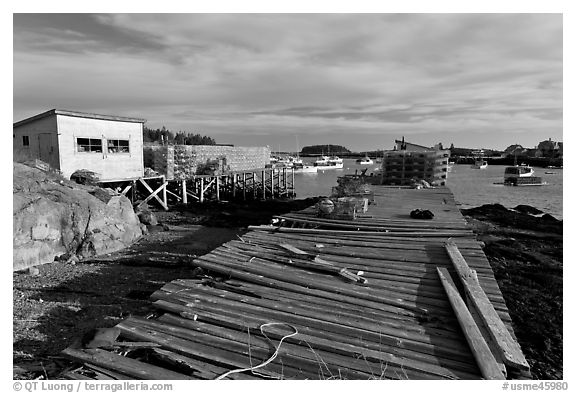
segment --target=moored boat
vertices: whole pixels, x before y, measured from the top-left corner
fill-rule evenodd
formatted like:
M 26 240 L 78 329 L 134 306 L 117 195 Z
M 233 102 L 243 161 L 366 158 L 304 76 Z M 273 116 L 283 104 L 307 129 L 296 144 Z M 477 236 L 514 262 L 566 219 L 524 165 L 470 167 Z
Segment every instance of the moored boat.
M 318 167 L 313 165 L 305 164 L 301 163 L 299 164 L 295 164 L 293 167 L 294 172 L 297 173 L 317 173 L 318 169 Z
M 479 159 L 478 158 L 472 166 L 472 168 L 479 169 L 486 169 L 488 165 L 488 164 L 486 160 Z
M 505 185 L 517 186 L 542 185 L 542 178 L 540 177 L 534 176 L 534 169 L 527 165 L 516 165 L 516 166 L 505 167 L 504 180 Z
M 356 161 L 357 164 L 362 165 L 371 165 L 374 163 L 372 159 L 371 159 L 366 155 L 364 158 L 358 159 Z
M 330 162 L 327 161 L 323 163 L 317 160 L 314 164 L 314 165 L 317 169 L 318 170 L 326 170 L 339 169 L 343 169 L 343 162 L 340 163 Z

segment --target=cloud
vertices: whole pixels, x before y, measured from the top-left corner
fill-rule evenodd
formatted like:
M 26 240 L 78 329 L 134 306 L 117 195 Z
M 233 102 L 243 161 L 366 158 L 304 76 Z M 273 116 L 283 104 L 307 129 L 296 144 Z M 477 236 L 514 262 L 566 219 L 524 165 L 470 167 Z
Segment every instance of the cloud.
M 144 117 L 154 126 L 169 125 L 176 128 L 218 133 L 237 140 L 252 134 L 281 138 L 284 133 L 315 133 L 349 140 L 351 144 L 370 144 L 374 135 L 412 133 L 431 140 L 446 137 L 466 142 L 472 133 L 493 133 L 501 139 L 514 138 L 524 129 L 532 144 L 551 136 L 562 139 L 562 16 L 557 14 L 150 14 L 15 14 L 14 20 L 14 120 L 54 107 Z

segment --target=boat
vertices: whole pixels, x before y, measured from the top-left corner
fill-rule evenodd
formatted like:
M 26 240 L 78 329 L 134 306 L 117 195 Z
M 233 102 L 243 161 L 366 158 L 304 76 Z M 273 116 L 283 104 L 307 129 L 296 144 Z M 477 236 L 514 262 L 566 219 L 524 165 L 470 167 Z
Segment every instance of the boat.
M 314 165 L 317 169 L 318 170 L 326 170 L 339 169 L 343 169 L 343 162 L 339 163 L 326 161 L 324 162 L 317 160 L 314 164 Z
M 372 165 L 374 162 L 366 155 L 364 158 L 358 159 L 356 161 L 357 164 L 362 165 Z
M 343 159 L 338 157 L 339 156 L 331 156 L 328 158 L 328 162 L 331 163 L 339 164 L 343 164 Z
M 524 165 L 518 165 L 507 167 L 505 168 L 504 177 L 504 185 L 518 186 L 539 185 L 543 184 L 541 177 L 534 176 L 534 169 L 528 165 L 522 164 Z
M 317 159 L 314 163 L 315 166 L 324 166 L 328 165 L 330 157 L 322 155 L 321 157 Z
M 488 165 L 487 161 L 482 159 L 476 159 L 473 165 L 472 164 L 472 168 L 479 169 L 486 169 Z
M 301 163 L 299 164 L 295 164 L 293 167 L 294 172 L 297 173 L 317 173 L 318 169 L 318 167 L 313 165 L 305 164 Z

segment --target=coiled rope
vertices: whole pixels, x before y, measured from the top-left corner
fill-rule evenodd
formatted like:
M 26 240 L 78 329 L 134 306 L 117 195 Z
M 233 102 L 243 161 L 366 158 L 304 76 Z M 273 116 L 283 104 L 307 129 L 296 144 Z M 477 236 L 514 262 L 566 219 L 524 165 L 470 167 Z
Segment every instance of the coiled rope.
M 219 380 L 223 379 L 232 374 L 255 370 L 264 367 L 273 361 L 278 356 L 280 348 L 284 340 L 288 338 L 293 337 L 299 333 L 296 327 L 287 323 L 277 322 L 273 322 L 271 323 L 267 323 L 260 326 L 260 330 L 262 334 L 272 345 L 275 349 L 274 353 L 269 359 L 258 365 L 251 367 L 239 369 L 231 370 L 215 378 L 215 380 Z M 289 334 L 282 337 L 279 342 L 278 347 L 276 347 L 268 337 L 264 331 L 264 328 L 276 325 L 282 325 L 287 326 L 295 332 Z

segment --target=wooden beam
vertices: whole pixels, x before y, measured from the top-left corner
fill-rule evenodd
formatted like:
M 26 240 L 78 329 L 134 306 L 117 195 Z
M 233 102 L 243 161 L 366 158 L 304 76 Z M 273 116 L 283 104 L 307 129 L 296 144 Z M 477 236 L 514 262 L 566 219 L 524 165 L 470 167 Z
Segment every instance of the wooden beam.
M 266 199 L 266 170 L 263 170 L 262 173 L 262 178 L 263 194 L 262 199 Z
M 199 199 L 202 204 L 204 201 L 204 179 L 202 176 L 200 179 L 200 195 Z
M 185 179 L 183 180 L 182 181 L 182 200 L 184 204 L 187 204 L 188 202 L 188 197 L 187 199 L 188 194 L 186 188 L 186 179 Z
M 474 275 L 472 271 L 458 249 L 457 245 L 453 242 L 446 242 L 445 248 L 457 272 L 464 287 L 466 295 L 471 300 L 471 305 L 475 308 L 496 345 L 502 356 L 506 365 L 523 370 L 529 370 L 529 366 L 518 343 L 512 336 L 497 313 L 478 281 L 474 279 Z
M 121 195 L 124 195 L 125 196 L 128 191 L 132 188 L 132 184 L 130 184 L 124 188 L 121 193 Z
M 473 319 L 449 274 L 448 269 L 437 267 L 438 274 L 449 300 L 468 343 L 476 360 L 484 379 L 499 380 L 505 379 L 496 360 Z
M 104 368 L 122 373 L 134 378 L 150 380 L 188 380 L 193 378 L 179 373 L 141 362 L 137 360 L 133 359 L 100 349 L 79 349 L 67 348 L 62 353 L 70 358 L 83 362 L 91 363 Z
M 163 175 L 162 180 L 162 182 L 165 184 L 163 188 L 162 186 L 162 198 L 164 202 L 165 208 L 165 210 L 168 210 L 167 192 L 167 188 L 168 182 L 167 182 L 165 177 Z
M 166 193 L 171 195 L 178 199 L 179 201 L 183 199 L 180 196 L 175 193 L 170 191 L 171 190 L 166 190 Z
M 165 210 L 169 210 L 167 204 L 156 195 L 166 187 L 168 183 L 167 181 L 162 184 L 158 189 L 154 191 L 146 182 L 144 179 L 140 178 L 138 180 L 140 181 L 151 194 L 143 201 L 137 206 L 141 206 L 142 204 L 146 203 L 153 198 L 155 198 L 162 206 Z

